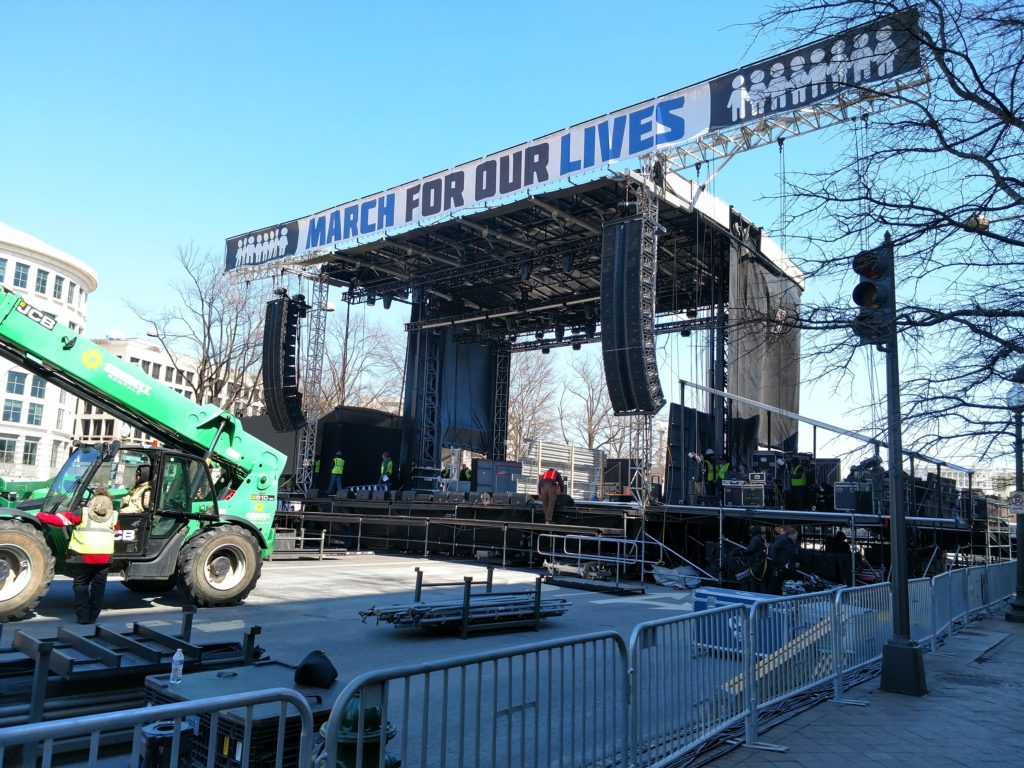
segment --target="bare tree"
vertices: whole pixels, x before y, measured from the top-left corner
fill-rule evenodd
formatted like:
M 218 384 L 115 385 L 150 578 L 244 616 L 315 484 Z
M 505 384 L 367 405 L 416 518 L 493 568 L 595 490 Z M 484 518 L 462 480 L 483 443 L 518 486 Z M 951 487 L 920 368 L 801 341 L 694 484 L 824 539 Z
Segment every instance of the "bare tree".
M 562 437 L 566 443 L 586 446 L 589 450 L 603 450 L 620 449 L 624 440 L 628 441 L 626 420 L 615 416 L 608 394 L 603 368 L 599 360 L 586 356 L 574 356 L 563 378 L 562 394 L 559 400 L 559 415 Z
M 511 460 L 517 460 L 525 454 L 527 440 L 554 440 L 559 432 L 557 424 L 557 397 L 558 377 L 550 356 L 537 352 L 529 353 L 521 352 L 512 355 L 511 359 L 508 422 L 507 456 Z
M 262 350 L 263 300 L 252 285 L 229 277 L 222 271 L 220 261 L 209 253 L 201 253 L 194 244 L 178 247 L 177 259 L 183 274 L 170 288 L 177 300 L 173 305 L 161 308 L 150 308 L 127 303 L 136 316 L 153 325 L 156 336 L 178 373 L 187 378 L 199 403 L 215 403 L 221 408 L 239 414 L 246 412 L 260 397 L 260 365 Z
M 340 406 L 366 407 L 398 412 L 403 388 L 405 339 L 403 334 L 378 327 L 371 327 L 363 313 L 352 314 L 351 306 L 347 304 L 339 322 L 328 327 L 325 358 L 322 375 L 322 400 L 325 411 Z
M 785 0 L 774 5 L 757 24 L 782 29 L 796 42 L 841 32 L 873 18 L 917 9 L 920 22 L 907 26 L 896 16 L 894 32 L 909 34 L 918 45 L 930 79 L 926 94 L 897 95 L 891 109 L 859 121 L 847 131 L 848 146 L 830 166 L 788 177 L 788 244 L 817 291 L 827 284 L 835 291 L 814 304 L 804 298 L 801 326 L 821 332 L 809 340 L 818 373 L 850 372 L 857 341 L 848 332 L 853 313 L 849 296 L 852 254 L 879 243 L 886 231 L 891 232 L 896 248 L 898 320 L 901 342 L 905 440 L 921 451 L 953 446 L 959 455 L 989 459 L 1003 451 L 1008 420 L 1003 400 L 1008 380 L 1024 359 L 1024 176 L 1024 15 L 1019 2 L 1004 0 Z

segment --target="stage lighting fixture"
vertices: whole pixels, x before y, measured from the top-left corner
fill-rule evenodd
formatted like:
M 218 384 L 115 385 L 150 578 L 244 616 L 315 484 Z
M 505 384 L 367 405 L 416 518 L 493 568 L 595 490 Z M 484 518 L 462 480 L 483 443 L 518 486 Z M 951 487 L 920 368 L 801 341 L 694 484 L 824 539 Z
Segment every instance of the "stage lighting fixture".
M 564 326 L 558 325 L 555 328 L 555 337 L 557 341 L 563 341 L 565 334 L 565 330 Z
M 287 289 L 283 288 L 277 288 L 273 290 L 273 294 L 282 297 L 287 297 L 288 295 Z
M 550 348 L 548 347 L 543 347 L 541 351 L 542 351 L 542 354 L 550 354 Z
M 694 308 L 688 308 L 685 313 L 687 318 L 693 319 L 697 317 L 697 310 Z
M 536 333 L 536 340 L 539 341 L 543 340 L 544 336 L 544 333 L 545 332 L 541 331 Z
M 691 335 L 691 331 L 688 329 L 684 329 L 680 331 L 680 335 L 683 337 L 688 337 Z
M 574 342 L 572 345 L 572 350 L 577 351 L 581 350 L 582 346 L 583 345 L 579 342 Z
M 521 281 L 525 283 L 529 280 L 532 269 L 532 265 L 528 262 L 524 262 L 521 267 Z
M 376 297 L 371 294 L 367 294 L 366 302 L 367 306 L 374 306 L 376 301 Z
M 596 324 L 592 322 L 586 326 L 585 334 L 588 339 L 593 339 L 596 335 Z
M 382 297 L 382 302 L 383 306 L 386 310 L 390 309 L 392 302 L 392 295 L 389 293 L 385 293 Z

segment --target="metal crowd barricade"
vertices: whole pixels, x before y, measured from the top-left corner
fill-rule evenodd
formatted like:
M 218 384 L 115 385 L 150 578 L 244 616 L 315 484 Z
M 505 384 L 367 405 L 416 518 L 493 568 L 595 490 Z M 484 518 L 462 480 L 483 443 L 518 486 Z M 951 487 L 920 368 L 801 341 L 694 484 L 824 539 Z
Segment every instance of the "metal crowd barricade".
M 783 599 L 755 603 L 751 608 L 751 620 L 748 632 L 753 653 L 747 655 L 748 673 L 753 679 L 752 691 L 754 696 L 750 717 L 756 717 L 756 709 L 815 687 L 833 678 L 833 635 L 836 625 L 835 592 L 830 591 L 795 596 Z
M 972 566 L 966 569 L 967 587 L 967 600 L 968 618 L 978 614 L 985 609 L 987 603 L 985 593 L 984 575 L 985 577 L 986 566 L 981 565 L 979 566 Z
M 951 575 L 949 571 L 935 576 L 931 580 L 933 623 L 934 632 L 931 643 L 931 650 L 936 651 L 937 640 L 951 633 L 953 629 L 953 618 L 951 600 Z
M 834 634 L 833 657 L 835 661 L 834 698 L 837 702 L 842 699 L 844 675 L 881 660 L 883 644 L 891 637 L 891 614 L 892 596 L 889 582 L 872 585 L 841 589 L 835 596 L 837 622 L 842 631 Z
M 283 767 L 286 743 L 285 724 L 290 706 L 300 718 L 301 728 L 297 754 L 298 765 L 310 765 L 312 758 L 313 717 L 309 704 L 301 694 L 292 689 L 276 688 L 186 702 L 182 702 L 17 726 L 0 729 L 0 767 L 37 764 L 33 756 L 41 753 L 40 768 L 49 768 L 54 765 L 55 743 L 76 737 L 88 739 L 88 762 L 75 765 L 97 766 L 103 735 L 132 729 L 133 748 L 128 766 L 140 765 L 143 742 L 143 726 L 164 721 L 173 722 L 173 733 L 167 765 L 178 766 L 183 747 L 181 735 L 183 723 L 189 716 L 210 714 L 210 724 L 206 766 L 219 765 L 218 722 L 219 712 L 245 709 L 244 733 L 237 753 L 230 756 L 235 765 L 249 766 L 254 709 L 257 705 L 280 703 L 275 768 Z
M 990 587 L 990 600 L 989 607 L 993 606 L 1014 595 L 1016 590 L 1016 562 L 1012 560 L 990 565 L 988 572 L 988 583 Z
M 969 614 L 967 570 L 962 567 L 949 571 L 950 583 L 950 612 L 951 632 L 955 630 L 956 626 L 968 619 Z
M 908 580 L 910 630 L 911 638 L 919 644 L 931 643 L 935 635 L 934 612 L 932 603 L 933 597 L 931 579 L 927 578 L 917 578 Z
M 750 620 L 747 606 L 735 605 L 638 625 L 633 631 L 629 645 L 632 670 L 632 689 L 630 766 L 664 766 L 727 728 L 742 722 L 746 715 L 748 698 L 745 691 L 744 645 Z
M 321 732 L 326 736 L 325 752 L 317 761 L 333 767 L 340 743 L 348 765 L 386 766 L 389 753 L 400 760 L 403 768 L 530 766 L 570 765 L 581 768 L 614 764 L 627 750 L 629 669 L 625 642 L 619 634 L 607 631 L 451 659 L 399 667 L 363 674 L 345 686 Z M 377 745 L 392 734 L 397 734 L 384 750 Z

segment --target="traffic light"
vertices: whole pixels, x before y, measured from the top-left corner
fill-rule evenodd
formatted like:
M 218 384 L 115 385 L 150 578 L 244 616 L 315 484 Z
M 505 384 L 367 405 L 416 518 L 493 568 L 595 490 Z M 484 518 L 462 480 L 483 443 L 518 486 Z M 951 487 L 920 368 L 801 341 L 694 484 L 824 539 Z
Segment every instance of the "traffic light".
M 861 308 L 852 325 L 852 330 L 864 344 L 885 344 L 895 335 L 895 318 L 896 312 L 895 297 L 894 258 L 891 236 L 886 232 L 884 243 L 876 248 L 858 253 L 853 259 L 853 269 L 860 279 L 852 294 L 853 302 Z

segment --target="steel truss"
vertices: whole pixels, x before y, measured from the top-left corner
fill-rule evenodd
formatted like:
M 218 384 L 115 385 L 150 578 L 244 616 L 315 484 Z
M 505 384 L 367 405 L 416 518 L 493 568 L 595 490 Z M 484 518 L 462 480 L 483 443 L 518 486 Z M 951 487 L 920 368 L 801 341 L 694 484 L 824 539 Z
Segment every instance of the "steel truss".
M 438 431 L 438 403 L 440 368 L 439 363 L 440 341 L 442 337 L 429 332 L 422 332 L 423 352 L 420 362 L 422 366 L 418 399 L 420 420 L 419 427 L 419 450 L 414 459 L 421 466 L 438 466 L 440 462 L 440 445 Z
M 506 455 L 511 367 L 511 347 L 505 343 L 495 348 L 495 358 L 496 362 L 493 431 L 491 459 L 498 461 L 505 461 Z
M 326 328 L 328 283 L 318 275 L 315 279 L 311 279 L 311 295 L 310 308 L 307 312 L 307 340 L 302 383 L 305 424 L 299 434 L 299 453 L 297 467 L 297 485 L 305 492 L 313 488 L 315 477 L 315 461 L 317 446 L 318 423 L 322 414 L 322 374 L 326 343 Z
M 834 100 L 783 113 L 774 114 L 755 122 L 733 127 L 727 130 L 711 132 L 695 139 L 690 143 L 669 151 L 667 172 L 676 172 L 718 160 L 725 160 L 739 153 L 840 124 L 847 121 L 880 113 L 907 103 L 924 100 L 928 94 L 929 77 L 926 71 L 913 77 L 897 79 L 881 90 L 852 87 L 838 94 Z

